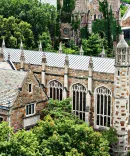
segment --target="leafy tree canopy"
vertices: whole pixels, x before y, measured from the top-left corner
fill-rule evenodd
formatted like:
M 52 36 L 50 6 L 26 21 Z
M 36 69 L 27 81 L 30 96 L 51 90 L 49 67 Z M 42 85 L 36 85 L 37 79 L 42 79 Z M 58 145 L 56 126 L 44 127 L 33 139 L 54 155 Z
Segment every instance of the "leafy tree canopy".
M 34 46 L 34 38 L 33 33 L 31 29 L 31 25 L 28 23 L 20 20 L 12 16 L 8 17 L 10 18 L 5 18 L 2 16 L 0 16 L 0 37 L 1 37 L 0 39 L 5 38 L 6 42 L 6 46 L 9 47 L 15 48 L 19 48 L 19 47 L 21 40 L 25 43 L 24 44 L 25 48 L 30 48 L 31 50 Z
M 55 30 L 55 26 L 56 22 L 57 14 L 55 7 L 48 4 L 44 4 L 39 2 L 39 0 L 31 0 L 31 3 L 30 0 L 3 0 L 1 1 L 0 2 L 0 6 L 3 6 L 1 7 L 0 8 L 0 15 L 3 15 L 4 18 L 9 18 L 7 17 L 13 16 L 18 19 L 22 20 L 30 24 L 31 25 L 31 29 L 33 33 L 34 39 L 34 45 L 36 49 L 38 47 L 39 37 L 42 33 L 48 31 L 49 29 L 50 35 L 53 35 Z
M 47 106 L 43 111 L 43 112 L 45 116 L 43 120 L 38 123 L 38 126 L 34 127 L 33 129 L 29 131 L 21 130 L 15 133 L 14 133 L 12 128 L 8 127 L 8 123 L 3 122 L 0 126 L 0 156 L 45 156 L 50 155 L 57 156 L 85 156 L 83 155 L 92 156 L 99 156 L 97 155 L 105 156 L 109 156 L 109 143 L 113 140 L 111 139 L 108 140 L 108 136 L 110 138 L 114 137 L 106 131 L 105 130 L 104 134 L 97 132 L 96 132 L 83 121 L 80 120 L 74 116 L 71 112 L 71 108 L 70 99 L 65 99 L 67 100 L 60 101 L 56 101 L 50 100 Z

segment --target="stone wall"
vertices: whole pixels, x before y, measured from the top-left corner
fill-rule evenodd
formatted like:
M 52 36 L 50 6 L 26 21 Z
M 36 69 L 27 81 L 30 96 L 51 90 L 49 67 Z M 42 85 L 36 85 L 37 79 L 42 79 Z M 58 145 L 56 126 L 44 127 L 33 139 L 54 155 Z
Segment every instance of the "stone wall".
M 45 93 L 42 90 L 39 86 L 39 85 L 34 76 L 32 72 L 30 71 L 29 70 L 28 75 L 24 81 L 21 91 L 20 90 L 17 98 L 15 102 L 14 103 L 13 107 L 12 107 L 10 112 L 11 116 L 11 126 L 14 127 L 15 130 L 23 128 L 23 118 L 26 117 L 26 105 L 31 103 L 35 103 L 36 105 L 36 109 L 35 107 L 36 114 L 38 113 L 42 114 L 41 113 L 46 104 L 46 102 L 44 102 L 46 99 Z M 29 92 L 28 89 L 28 84 L 32 83 L 30 84 L 32 84 L 32 92 Z

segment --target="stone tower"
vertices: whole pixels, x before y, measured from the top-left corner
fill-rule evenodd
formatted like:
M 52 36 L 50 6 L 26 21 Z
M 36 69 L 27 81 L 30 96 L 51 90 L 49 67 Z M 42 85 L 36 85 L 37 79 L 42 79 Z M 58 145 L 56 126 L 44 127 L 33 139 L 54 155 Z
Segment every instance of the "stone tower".
M 113 113 L 114 121 L 114 127 L 117 131 L 118 139 L 118 141 L 114 148 L 113 146 L 114 156 L 118 155 L 125 156 L 127 155 L 128 145 L 128 127 L 129 109 L 129 72 L 130 60 L 129 55 L 130 57 L 129 47 L 125 40 L 124 39 L 124 34 L 123 36 L 122 34 L 121 39 L 117 45 L 116 51 L 115 64 L 114 83 L 114 99 L 115 97 L 114 105 L 114 115 Z

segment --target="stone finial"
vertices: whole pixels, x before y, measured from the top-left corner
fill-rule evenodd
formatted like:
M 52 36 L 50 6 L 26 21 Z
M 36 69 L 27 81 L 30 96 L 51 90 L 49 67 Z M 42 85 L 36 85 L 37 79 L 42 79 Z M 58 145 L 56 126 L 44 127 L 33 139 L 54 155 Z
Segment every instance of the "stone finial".
M 91 56 L 89 60 L 89 64 L 88 68 L 93 68 L 93 61 Z
M 69 59 L 68 55 L 66 55 L 65 60 L 65 65 L 69 66 Z
M 10 53 L 8 53 L 8 61 L 10 61 Z
M 104 46 L 103 47 L 102 52 L 98 55 L 101 57 L 106 57 Z
M 127 47 L 128 48 L 129 47 L 126 41 L 125 42 L 123 31 L 122 34 L 121 34 L 119 43 L 117 44 L 117 48 L 122 48 Z
M 80 51 L 80 55 L 83 56 L 84 52 L 81 44 Z
M 23 49 L 23 44 L 21 39 L 20 48 L 22 51 Z
M 59 49 L 58 53 L 62 53 L 62 42 L 60 42 Z
M 4 37 L 2 43 L 2 48 L 5 48 L 5 42 Z
M 42 59 L 42 63 L 47 63 L 46 56 L 45 52 L 44 54 L 43 52 Z
M 3 62 L 4 61 L 4 57 L 3 46 L 0 50 L 0 62 Z
M 42 45 L 41 40 L 39 46 L 39 51 L 42 51 Z

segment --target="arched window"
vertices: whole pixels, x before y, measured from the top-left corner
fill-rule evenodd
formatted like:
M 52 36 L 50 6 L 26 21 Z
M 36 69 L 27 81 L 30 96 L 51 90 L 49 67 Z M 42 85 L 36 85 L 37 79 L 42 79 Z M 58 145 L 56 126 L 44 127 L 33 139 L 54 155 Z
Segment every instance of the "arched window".
M 95 104 L 96 108 L 95 106 L 96 109 L 95 114 L 96 112 L 95 116 L 96 114 L 96 125 L 101 126 L 105 126 L 109 127 L 111 123 L 111 107 L 112 95 L 110 90 L 105 87 L 100 87 L 96 89 L 96 95 L 95 93 L 96 99 L 96 106 Z
M 72 87 L 72 91 L 73 103 L 72 102 L 73 109 L 73 113 L 79 117 L 81 119 L 85 121 L 85 115 L 86 101 L 86 88 L 82 85 L 78 83 L 76 85 L 75 83 Z
M 61 83 L 55 80 L 54 80 L 50 82 L 49 85 L 50 98 L 51 98 L 55 100 L 57 99 L 58 100 L 62 100 L 62 97 L 63 87 Z

